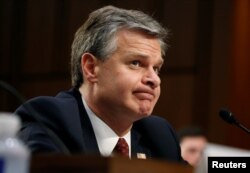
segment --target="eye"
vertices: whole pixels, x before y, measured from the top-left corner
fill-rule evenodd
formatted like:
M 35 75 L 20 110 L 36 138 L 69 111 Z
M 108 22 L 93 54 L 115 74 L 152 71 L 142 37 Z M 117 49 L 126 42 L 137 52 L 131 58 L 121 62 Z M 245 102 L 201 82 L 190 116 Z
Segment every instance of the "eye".
M 138 67 L 141 66 L 141 62 L 139 60 L 135 60 L 131 62 L 131 65 Z
M 154 67 L 154 70 L 157 75 L 161 74 L 160 73 L 161 68 L 159 67 Z

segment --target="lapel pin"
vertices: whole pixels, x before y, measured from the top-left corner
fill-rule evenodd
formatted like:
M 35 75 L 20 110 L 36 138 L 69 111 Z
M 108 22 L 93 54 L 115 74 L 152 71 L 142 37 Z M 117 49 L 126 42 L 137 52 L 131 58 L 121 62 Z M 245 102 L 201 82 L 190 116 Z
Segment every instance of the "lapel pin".
M 140 159 L 146 159 L 146 154 L 142 153 L 137 153 L 137 158 Z

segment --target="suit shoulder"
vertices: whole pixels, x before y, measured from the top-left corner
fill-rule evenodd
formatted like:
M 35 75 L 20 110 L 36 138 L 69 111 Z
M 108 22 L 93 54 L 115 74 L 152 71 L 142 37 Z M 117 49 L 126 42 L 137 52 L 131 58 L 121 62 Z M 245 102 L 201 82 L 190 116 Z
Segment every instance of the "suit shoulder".
M 147 125 L 154 125 L 155 127 L 159 127 L 159 125 L 162 126 L 168 126 L 172 128 L 171 124 L 164 118 L 156 115 L 152 115 L 148 117 L 142 119 L 135 123 L 139 123 L 139 124 L 141 123 Z
M 70 100 L 75 100 L 75 98 L 67 92 L 63 92 L 65 91 L 61 92 L 55 96 L 40 96 L 32 98 L 28 100 L 20 106 L 17 110 L 20 108 L 22 108 L 24 106 L 30 106 L 35 107 L 40 106 L 44 107 L 43 106 L 50 108 L 48 107 L 54 107 L 54 109 L 57 105 L 59 106 L 65 102 L 68 102 Z
M 159 116 L 153 115 L 150 116 L 142 119 L 136 122 L 135 122 L 133 127 L 139 131 L 144 132 L 153 136 L 155 136 L 155 134 L 158 134 L 158 136 L 171 136 L 175 138 L 176 138 L 176 133 L 173 127 L 172 126 L 166 119 Z
M 160 157 L 168 160 L 179 161 L 181 160 L 179 143 L 176 137 L 175 131 L 169 122 L 165 119 L 161 117 L 153 115 L 150 116 L 142 119 L 134 123 L 133 129 L 140 134 L 142 139 L 143 138 L 146 142 L 147 140 L 147 144 L 154 148 L 154 152 Z
M 53 117 L 57 117 L 62 116 L 65 114 L 69 114 L 71 110 L 78 110 L 77 107 L 77 100 L 71 95 L 66 92 L 62 92 L 55 96 L 56 97 L 50 96 L 43 96 L 35 97 L 27 101 L 23 104 L 18 107 L 15 112 L 18 115 L 23 119 L 32 118 L 34 114 L 39 115 L 39 117 L 44 118 L 46 117 L 50 119 Z

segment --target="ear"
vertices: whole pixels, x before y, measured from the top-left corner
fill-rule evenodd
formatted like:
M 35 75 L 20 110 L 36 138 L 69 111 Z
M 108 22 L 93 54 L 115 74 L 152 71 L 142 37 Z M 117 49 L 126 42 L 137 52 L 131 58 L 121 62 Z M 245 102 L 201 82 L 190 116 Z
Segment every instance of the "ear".
M 85 80 L 92 82 L 96 82 L 97 80 L 96 69 L 95 71 L 97 64 L 97 60 L 95 56 L 90 53 L 85 53 L 82 55 L 81 62 L 81 66 L 83 74 L 84 78 L 85 77 L 84 81 Z

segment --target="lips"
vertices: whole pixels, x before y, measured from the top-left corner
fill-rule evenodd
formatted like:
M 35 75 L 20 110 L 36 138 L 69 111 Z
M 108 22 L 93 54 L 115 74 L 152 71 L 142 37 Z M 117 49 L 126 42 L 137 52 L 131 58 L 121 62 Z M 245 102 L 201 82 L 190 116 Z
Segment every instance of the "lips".
M 134 91 L 133 93 L 138 99 L 143 100 L 150 100 L 150 101 L 154 99 L 155 95 L 154 92 L 147 90 L 136 90 L 138 91 Z

